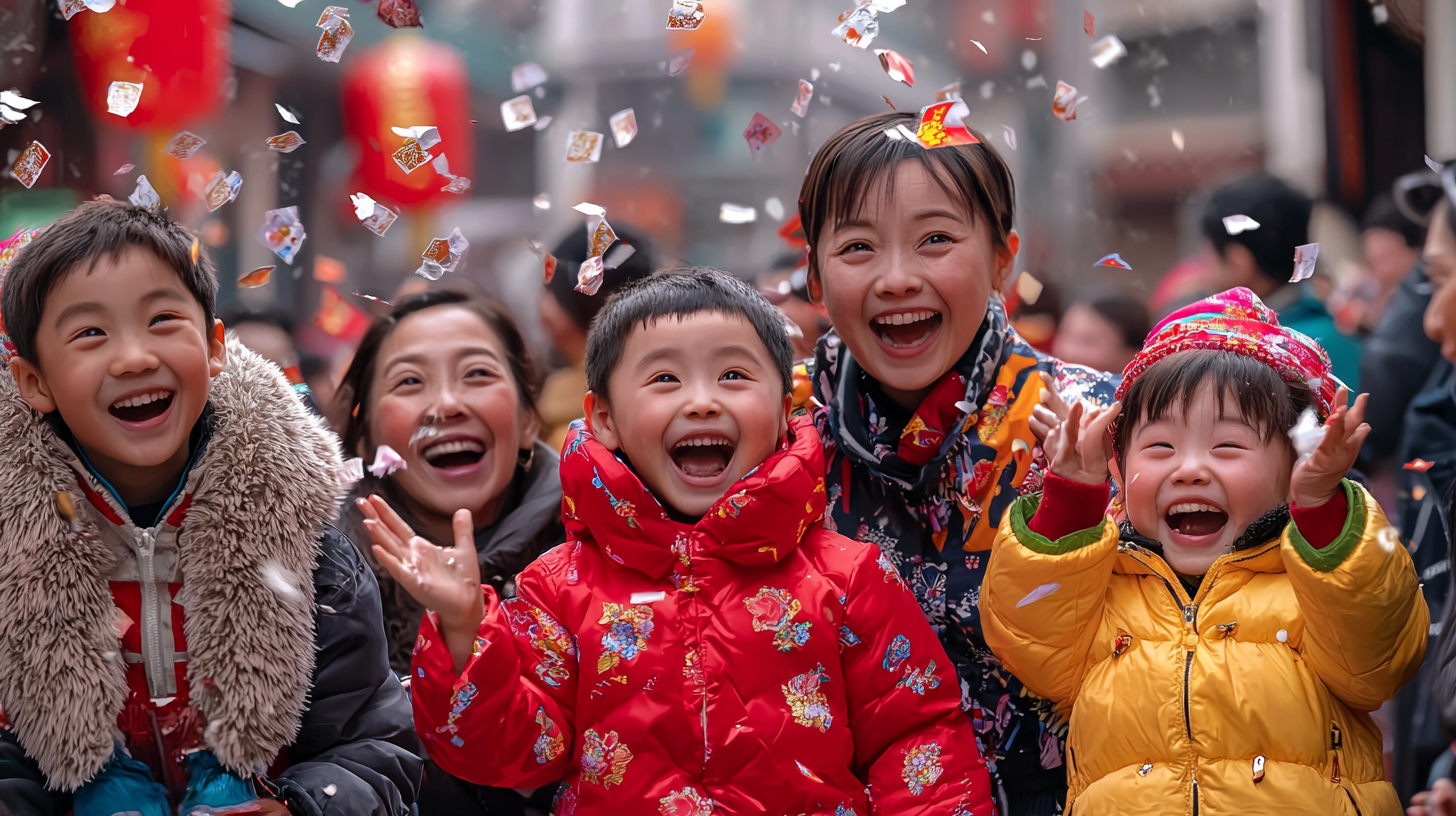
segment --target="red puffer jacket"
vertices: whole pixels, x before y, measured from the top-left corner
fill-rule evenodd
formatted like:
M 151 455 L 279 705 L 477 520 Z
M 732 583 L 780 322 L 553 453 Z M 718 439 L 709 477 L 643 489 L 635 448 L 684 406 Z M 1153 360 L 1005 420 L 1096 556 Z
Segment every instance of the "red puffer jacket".
M 671 520 L 631 469 L 577 425 L 568 437 L 561 465 L 568 542 L 533 562 L 518 578 L 518 597 L 501 603 L 486 586 L 486 614 L 472 658 L 458 678 L 431 615 L 422 624 L 413 664 L 415 721 L 433 759 L 452 774 L 482 784 L 523 787 L 566 781 L 555 813 L 705 816 L 710 813 L 903 814 L 991 814 L 991 785 L 945 653 L 898 573 L 874 547 L 823 530 L 824 468 L 819 437 L 810 421 L 795 421 L 785 446 L 737 484 L 695 526 Z

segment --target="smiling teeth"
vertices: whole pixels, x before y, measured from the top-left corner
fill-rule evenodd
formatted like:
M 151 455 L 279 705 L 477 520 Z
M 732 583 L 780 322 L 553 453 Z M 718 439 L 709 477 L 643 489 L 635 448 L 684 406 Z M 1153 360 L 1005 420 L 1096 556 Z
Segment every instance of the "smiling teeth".
M 676 450 L 687 447 L 710 446 L 731 446 L 732 442 L 725 438 L 718 438 L 707 437 L 703 438 L 695 438 L 681 441 L 675 445 L 673 449 Z
M 172 395 L 171 391 L 164 390 L 149 393 L 130 398 L 113 403 L 111 407 L 116 408 L 121 408 L 136 407 L 148 404 L 152 402 L 162 400 Z
M 873 319 L 874 323 L 882 325 L 903 325 L 928 320 L 938 315 L 938 312 L 926 310 L 908 313 L 899 313 L 880 316 Z
M 484 447 L 481 443 L 471 440 L 454 440 L 435 445 L 428 448 L 423 452 L 427 460 L 450 454 L 462 452 L 473 452 L 484 453 Z
M 1168 515 L 1180 514 L 1198 512 L 1220 513 L 1224 512 L 1219 508 L 1208 504 L 1186 502 L 1173 505 L 1168 511 Z

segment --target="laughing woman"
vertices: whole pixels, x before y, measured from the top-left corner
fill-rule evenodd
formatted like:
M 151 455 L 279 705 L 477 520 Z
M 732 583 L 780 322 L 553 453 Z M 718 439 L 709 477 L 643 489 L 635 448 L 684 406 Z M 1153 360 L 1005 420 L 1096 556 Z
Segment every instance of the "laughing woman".
M 543 551 L 565 540 L 560 517 L 561 492 L 556 454 L 536 439 L 539 429 L 534 370 L 517 327 L 501 308 L 487 300 L 449 291 L 417 294 L 396 301 L 389 315 L 377 319 L 363 338 L 337 396 L 350 417 L 343 432 L 346 448 L 371 463 L 384 445 L 401 455 L 406 465 L 381 480 L 367 474 L 355 496 L 383 495 L 419 535 L 443 547 L 453 544 L 451 521 L 456 510 L 468 508 L 476 522 L 475 545 L 483 579 L 506 596 L 514 595 L 514 576 Z M 420 799 L 421 814 L 521 813 L 527 801 L 512 791 L 482 788 L 454 779 L 429 762 Z M 378 564 L 368 546 L 360 548 L 379 579 L 392 668 L 407 674 L 414 642 L 424 610 Z M 356 504 L 348 501 L 341 527 L 368 542 Z

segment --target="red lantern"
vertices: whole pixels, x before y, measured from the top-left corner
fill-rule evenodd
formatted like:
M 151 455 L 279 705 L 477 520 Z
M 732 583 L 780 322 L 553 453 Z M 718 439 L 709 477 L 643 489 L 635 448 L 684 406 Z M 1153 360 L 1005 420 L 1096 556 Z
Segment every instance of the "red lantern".
M 356 144 L 361 157 L 354 177 L 357 188 L 377 199 L 404 207 L 425 206 L 454 195 L 440 190 L 450 181 L 427 163 L 407 174 L 391 155 L 404 144 L 404 138 L 392 132 L 392 127 L 434 126 L 442 141 L 430 151 L 434 156 L 447 155 L 450 174 L 472 178 L 474 173 L 474 142 L 468 119 L 470 96 L 465 62 L 451 46 L 410 34 L 399 34 L 358 56 L 348 68 L 344 78 L 343 103 L 346 133 Z
M 88 10 L 77 12 L 68 23 L 79 84 L 86 104 L 101 121 L 114 126 L 173 131 L 210 115 L 220 102 L 230 59 L 230 0 L 122 0 L 103 14 Z M 126 117 L 108 113 L 107 92 L 114 80 L 144 85 L 137 107 Z

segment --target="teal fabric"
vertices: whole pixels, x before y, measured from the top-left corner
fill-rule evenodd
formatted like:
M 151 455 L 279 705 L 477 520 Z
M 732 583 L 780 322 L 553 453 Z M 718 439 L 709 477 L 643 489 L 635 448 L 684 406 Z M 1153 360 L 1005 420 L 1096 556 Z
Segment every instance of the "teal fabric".
M 189 779 L 186 793 L 180 808 L 181 813 L 190 814 L 194 808 L 201 806 L 216 808 L 242 804 L 256 800 L 249 783 L 230 773 L 222 767 L 211 750 L 199 750 L 187 756 Z
M 1278 312 L 1279 321 L 1282 326 L 1299 331 L 1317 340 L 1329 355 L 1334 374 L 1349 387 L 1352 397 L 1359 393 L 1359 365 L 1363 347 L 1361 341 L 1338 331 L 1332 317 L 1322 302 L 1306 291 L 1300 298 L 1287 308 Z
M 106 766 L 91 780 L 76 791 L 73 802 L 73 816 L 112 816 L 118 812 L 133 813 L 143 816 L 170 816 L 171 812 L 165 788 L 153 780 L 147 765 L 128 756 L 118 745 Z

